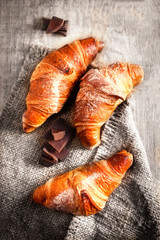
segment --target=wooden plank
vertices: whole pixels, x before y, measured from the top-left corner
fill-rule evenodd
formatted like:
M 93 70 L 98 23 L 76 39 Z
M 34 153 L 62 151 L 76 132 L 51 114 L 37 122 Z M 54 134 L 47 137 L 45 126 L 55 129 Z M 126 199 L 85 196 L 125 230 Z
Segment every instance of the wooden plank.
M 26 55 L 31 44 L 38 44 L 55 48 L 59 47 L 77 38 L 81 38 L 92 35 L 105 41 L 106 45 L 104 50 L 94 62 L 110 63 L 116 61 L 128 61 L 140 64 L 144 67 L 145 73 L 145 78 L 143 84 L 139 86 L 133 96 L 136 105 L 134 108 L 134 118 L 141 137 L 147 152 L 152 171 L 155 177 L 160 179 L 159 171 L 160 169 L 160 127 L 159 123 L 160 113 L 160 109 L 159 105 L 160 99 L 160 83 L 159 79 L 160 73 L 159 63 L 160 41 L 160 0 L 135 0 L 129 1 L 123 0 L 101 1 L 103 0 L 86 1 L 70 0 L 66 1 L 38 0 L 26 0 L 22 1 L 16 0 L 0 0 L 0 47 L 1 53 L 0 70 L 1 74 L 0 83 L 0 109 L 1 111 L 7 99 L 12 86 L 17 78 Z M 55 35 L 48 35 L 38 29 L 38 20 L 42 17 L 50 17 L 55 15 L 69 20 L 69 31 L 67 37 Z

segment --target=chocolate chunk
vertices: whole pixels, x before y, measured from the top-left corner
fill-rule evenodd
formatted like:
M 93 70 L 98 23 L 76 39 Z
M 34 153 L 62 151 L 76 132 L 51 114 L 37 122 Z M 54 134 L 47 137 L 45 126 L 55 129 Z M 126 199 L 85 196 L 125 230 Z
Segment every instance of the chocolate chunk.
M 60 151 L 62 152 L 57 152 L 51 145 L 46 142 L 43 146 L 43 151 L 42 155 L 47 156 L 49 158 L 53 159 L 53 156 L 57 158 L 61 161 L 64 161 L 67 156 L 68 156 L 69 152 L 66 148 L 64 148 Z
M 51 132 L 54 139 L 56 141 L 63 139 L 65 135 L 65 131 L 57 131 L 56 129 L 56 131 L 53 129 L 51 129 Z
M 46 157 L 42 156 L 39 161 L 39 165 L 40 164 L 43 166 L 49 167 L 55 164 L 55 162 L 50 159 Z
M 68 24 L 68 20 L 65 20 L 63 26 L 56 32 L 59 33 L 65 36 L 67 35 Z
M 46 133 L 45 132 L 44 137 L 50 145 L 54 148 L 55 148 L 56 151 L 61 152 L 61 151 L 73 137 L 74 133 L 72 128 L 66 124 L 66 122 L 62 119 L 58 119 L 60 120 L 55 121 L 53 125 L 52 125 L 50 129 L 48 129 Z M 65 131 L 65 135 L 63 139 L 57 141 L 56 142 L 53 138 L 51 131 L 52 128 L 55 131 Z
M 68 26 L 68 22 L 70 21 L 66 20 L 65 20 L 63 25 L 60 29 L 59 31 L 66 31 L 67 33 Z
M 42 25 L 41 29 L 46 31 L 46 33 L 56 33 L 61 34 L 65 36 L 67 35 L 68 23 L 69 21 L 68 20 L 64 20 L 54 16 L 53 15 L 52 19 L 46 18 L 42 18 Z
M 57 17 L 55 17 L 53 16 L 50 22 L 49 23 L 49 24 L 47 28 L 46 33 L 50 33 L 50 32 L 54 33 L 58 31 L 63 25 L 64 24 L 64 20 Z
M 51 159 L 56 162 L 58 162 L 58 158 L 52 153 L 50 151 L 49 152 L 45 146 L 43 149 L 43 151 L 45 156 Z M 42 153 L 42 155 L 43 155 L 43 154 Z
M 51 19 L 46 18 L 42 18 L 42 30 L 46 31 L 51 20 Z
M 64 147 L 61 151 L 61 152 L 54 151 L 56 152 L 54 153 L 56 157 L 59 157 L 57 158 L 61 161 L 64 161 L 67 157 L 69 153 L 69 151 L 65 148 Z

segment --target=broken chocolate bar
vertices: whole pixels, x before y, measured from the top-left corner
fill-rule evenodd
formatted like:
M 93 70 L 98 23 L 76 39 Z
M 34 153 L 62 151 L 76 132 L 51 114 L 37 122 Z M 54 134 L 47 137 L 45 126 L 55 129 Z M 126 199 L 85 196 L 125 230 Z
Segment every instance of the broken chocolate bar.
M 56 151 L 61 152 L 61 151 L 73 137 L 74 133 L 73 135 L 73 130 L 70 126 L 69 127 L 63 119 L 60 119 L 56 121 L 51 127 L 44 135 L 44 137 L 47 141 Z M 64 137 L 62 139 L 55 141 L 53 138 L 51 131 L 52 128 L 55 131 L 64 131 L 65 133 Z
M 43 155 L 51 159 L 54 159 L 55 157 L 59 159 L 60 161 L 64 161 L 64 159 L 68 156 L 69 152 L 66 148 L 64 148 L 60 151 L 62 152 L 57 152 L 51 145 L 46 142 L 43 146 L 43 150 L 42 155 Z
M 59 33 L 65 36 L 67 35 L 68 24 L 68 20 L 64 20 L 60 18 L 53 16 L 52 19 L 44 18 L 42 18 L 43 21 L 42 26 L 42 30 L 46 30 L 46 33 Z

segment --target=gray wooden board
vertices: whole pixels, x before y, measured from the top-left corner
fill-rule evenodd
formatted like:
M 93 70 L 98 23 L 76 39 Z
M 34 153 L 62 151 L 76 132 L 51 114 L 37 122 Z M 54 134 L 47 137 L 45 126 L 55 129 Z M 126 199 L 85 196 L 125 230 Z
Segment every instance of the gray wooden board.
M 128 61 L 142 65 L 145 71 L 145 76 L 143 84 L 137 88 L 132 97 L 134 103 L 133 110 L 134 118 L 142 140 L 146 149 L 151 169 L 155 178 L 160 178 L 159 169 L 160 171 L 160 109 L 159 105 L 160 101 L 160 15 L 160 0 L 105 0 L 84 1 L 72 0 L 22 0 L 0 0 L 0 50 L 1 54 L 0 67 L 0 110 L 2 110 L 11 90 L 12 85 L 16 81 L 26 55 L 27 54 L 31 44 L 37 44 L 53 48 L 57 48 L 73 40 L 89 36 L 97 37 L 105 42 L 105 48 L 95 61 L 96 63 L 101 62 L 106 64 L 117 61 Z M 42 17 L 50 17 L 54 15 L 69 20 L 69 27 L 68 36 L 64 37 L 59 35 L 48 35 L 39 29 L 39 19 Z

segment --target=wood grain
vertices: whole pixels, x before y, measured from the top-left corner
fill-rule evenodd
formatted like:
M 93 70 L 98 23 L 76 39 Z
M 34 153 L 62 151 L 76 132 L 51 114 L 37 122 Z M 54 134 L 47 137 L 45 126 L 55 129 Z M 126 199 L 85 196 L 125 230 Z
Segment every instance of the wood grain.
M 160 0 L 134 0 L 130 1 L 122 0 L 110 0 L 106 1 L 98 0 L 90 1 L 66 0 L 44 0 L 25 0 L 21 1 L 17 0 L 0 0 L 0 48 L 1 52 L 0 71 L 0 110 L 2 110 L 10 92 L 12 86 L 17 79 L 24 60 L 31 44 L 38 44 L 54 48 L 59 47 L 77 38 L 82 38 L 91 35 L 105 41 L 106 45 L 104 49 L 95 62 L 111 63 L 119 60 L 141 64 L 145 71 L 145 76 L 143 84 L 137 88 L 132 98 L 135 105 L 133 108 L 134 118 L 141 137 L 145 147 L 153 174 L 155 178 L 160 178 L 159 172 L 160 168 L 160 126 L 159 122 L 160 116 L 160 82 L 159 78 L 160 74 Z M 39 29 L 39 19 L 42 17 L 50 17 L 54 15 L 69 20 L 69 29 L 67 37 L 55 35 L 47 35 Z

